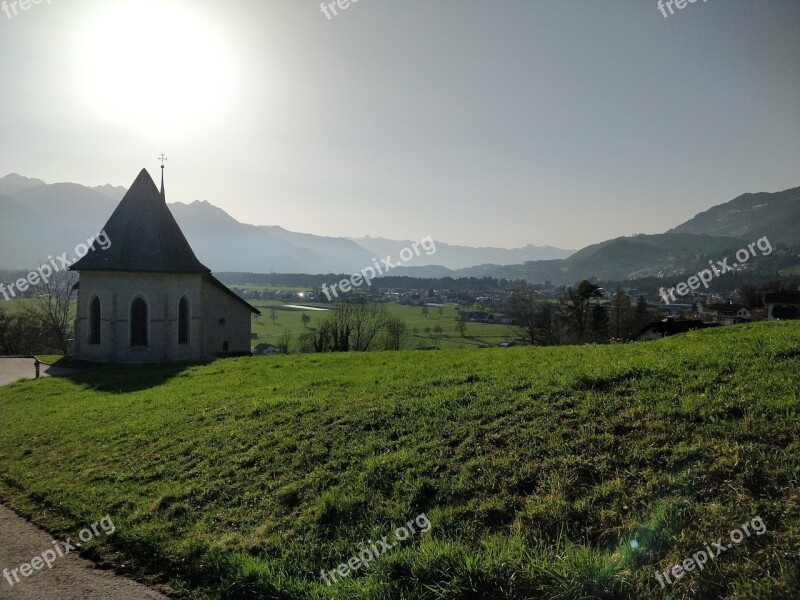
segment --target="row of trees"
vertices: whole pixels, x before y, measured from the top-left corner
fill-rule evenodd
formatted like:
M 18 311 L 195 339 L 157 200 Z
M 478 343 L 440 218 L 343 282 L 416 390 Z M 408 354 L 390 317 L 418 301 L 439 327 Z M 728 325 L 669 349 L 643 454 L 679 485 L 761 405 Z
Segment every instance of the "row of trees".
M 68 354 L 70 343 L 68 338 L 73 322 L 73 302 L 75 295 L 74 287 L 78 276 L 72 272 L 56 272 L 48 281 L 42 281 L 37 288 L 37 294 L 27 299 L 13 311 L 0 307 L 0 354 L 9 355 L 28 355 L 36 353 L 57 353 Z
M 511 312 L 517 332 L 524 340 L 533 345 L 548 346 L 571 343 L 608 343 L 611 339 L 624 340 L 632 339 L 641 328 L 652 319 L 646 299 L 640 296 L 636 308 L 632 306 L 630 298 L 623 290 L 619 290 L 612 298 L 609 311 L 597 302 L 601 295 L 599 286 L 584 279 L 576 288 L 568 288 L 566 299 L 557 304 L 540 299 L 538 293 L 530 288 L 524 288 L 515 293 L 511 302 Z
M 374 349 L 400 350 L 409 334 L 406 322 L 402 319 L 389 314 L 384 304 L 371 303 L 355 304 L 340 302 L 338 308 L 315 329 L 311 329 L 300 336 L 298 349 L 302 352 L 340 352 L 357 351 L 364 352 Z

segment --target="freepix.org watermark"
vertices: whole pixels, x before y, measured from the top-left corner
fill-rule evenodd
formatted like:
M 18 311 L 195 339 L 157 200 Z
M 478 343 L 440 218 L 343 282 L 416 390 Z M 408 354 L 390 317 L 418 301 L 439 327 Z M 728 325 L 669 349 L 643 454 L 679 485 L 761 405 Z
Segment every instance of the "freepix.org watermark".
M 26 11 L 33 7 L 43 3 L 51 4 L 53 0 L 13 0 L 11 1 L 5 0 L 0 1 L 0 8 L 6 15 L 10 19 L 18 15 L 20 11 Z
M 360 0 L 338 0 L 334 1 L 321 3 L 321 11 L 330 21 L 334 16 L 338 16 L 337 7 L 342 11 L 346 10 L 353 4 L 357 3 Z
M 21 583 L 20 575 L 25 578 L 29 577 L 35 572 L 41 570 L 46 566 L 50 570 L 57 559 L 81 547 L 82 543 L 87 543 L 96 537 L 100 535 L 101 531 L 107 535 L 114 534 L 115 526 L 110 516 L 106 515 L 98 521 L 81 530 L 78 535 L 80 542 L 72 543 L 70 537 L 65 541 L 55 540 L 51 542 L 55 549 L 46 549 L 28 563 L 24 563 L 11 570 L 4 568 L 2 572 L 3 576 L 10 586 Z
M 666 587 L 665 581 L 671 585 L 675 583 L 670 579 L 670 574 L 677 580 L 697 568 L 702 571 L 709 559 L 714 560 L 724 552 L 734 546 L 726 546 L 722 543 L 723 539 L 718 537 L 717 541 L 694 553 L 691 558 L 687 558 L 683 561 L 662 572 L 656 572 L 655 577 L 663 589 Z M 738 545 L 747 537 L 751 535 L 751 528 L 757 536 L 763 535 L 767 530 L 766 526 L 760 516 L 756 516 L 748 523 L 743 524 L 740 528 L 732 530 L 729 534 L 729 538 L 734 545 Z
M 702 284 L 706 290 L 713 279 L 735 269 L 757 255 L 755 250 L 756 246 L 761 252 L 761 256 L 768 256 L 773 252 L 773 248 L 766 236 L 737 251 L 735 256 L 737 261 L 729 266 L 727 257 L 722 261 L 708 261 L 712 269 L 704 269 L 684 282 L 680 283 L 666 291 L 664 287 L 659 288 L 661 299 L 667 304 L 677 302 L 675 295 L 685 296 L 691 291 L 698 290 Z
M 424 512 L 393 532 L 396 542 L 388 542 L 389 535 L 376 542 L 368 541 L 369 547 L 361 550 L 354 556 L 349 559 L 346 564 L 340 564 L 337 568 L 327 572 L 321 570 L 321 580 L 329 586 L 338 581 L 337 576 L 343 578 L 349 576 L 351 571 L 355 571 L 363 567 L 367 567 L 383 553 L 399 545 L 399 541 L 405 541 L 418 532 L 425 533 L 431 530 L 432 524 Z M 414 529 L 415 523 L 418 529 Z
M 95 250 L 95 243 L 104 251 L 111 247 L 111 241 L 103 229 L 97 236 L 89 238 L 85 243 L 78 244 L 74 250 L 75 256 L 72 260 L 67 259 L 67 251 L 56 257 L 48 256 L 49 262 L 42 265 L 35 270 L 30 272 L 26 277 L 11 283 L 6 287 L 5 283 L 0 283 L 0 293 L 7 301 L 16 297 L 15 287 L 19 293 L 27 291 L 29 287 L 33 287 L 42 282 L 47 283 L 54 274 L 69 267 L 89 252 Z
M 681 10 L 689 4 L 694 4 L 700 0 L 658 0 L 657 7 L 661 12 L 665 18 L 675 14 L 675 10 L 673 10 L 673 4 L 677 10 Z M 709 0 L 703 0 L 704 3 Z M 667 10 L 669 10 L 669 14 L 667 14 Z
M 349 279 L 343 279 L 338 283 L 330 286 L 330 291 L 327 284 L 323 284 L 321 289 L 329 301 L 338 297 L 337 286 L 342 293 L 350 292 L 353 288 L 357 288 L 365 283 L 369 287 L 373 279 L 399 266 L 401 263 L 393 264 L 391 255 L 378 262 L 378 259 L 374 259 L 374 268 L 370 266 L 366 267 L 359 272 L 352 274 Z M 421 255 L 420 246 L 428 257 L 437 251 L 435 242 L 430 235 L 418 242 L 413 242 L 411 246 L 402 249 L 399 254 L 401 262 L 408 262 Z

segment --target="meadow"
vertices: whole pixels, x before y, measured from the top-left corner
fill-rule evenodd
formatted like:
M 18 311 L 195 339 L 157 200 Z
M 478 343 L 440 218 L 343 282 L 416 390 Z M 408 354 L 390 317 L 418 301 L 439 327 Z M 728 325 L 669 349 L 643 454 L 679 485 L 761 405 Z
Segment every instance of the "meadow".
M 421 306 L 402 305 L 393 302 L 384 304 L 391 315 L 403 318 L 407 322 L 408 336 L 403 347 L 409 349 L 438 347 L 439 348 L 473 348 L 499 345 L 500 342 L 512 340 L 519 335 L 508 325 L 469 322 L 463 337 L 456 329 L 456 317 L 458 309 L 457 304 L 448 304 L 440 310 L 435 307 L 428 307 L 428 316 L 423 315 Z M 259 317 L 253 319 L 251 331 L 259 336 L 253 343 L 269 343 L 276 345 L 282 341 L 284 330 L 290 330 L 290 351 L 296 351 L 300 335 L 307 330 L 301 319 L 304 313 L 310 317 L 309 328 L 317 327 L 320 320 L 326 318 L 327 312 L 301 310 L 285 308 L 285 304 L 292 304 L 331 309 L 335 308 L 336 304 L 321 304 L 301 302 L 291 303 L 276 301 L 261 301 L 257 300 L 250 303 L 264 313 Z M 271 318 L 270 309 L 275 309 L 275 323 Z M 437 333 L 435 327 L 441 327 L 442 331 Z
M 366 600 L 726 598 L 731 599 L 796 600 L 800 589 L 800 382 L 800 323 L 759 323 L 700 331 L 645 344 L 544 348 L 478 349 L 302 355 L 222 360 L 207 364 L 96 368 L 66 378 L 21 382 L 0 389 L 0 499 L 63 539 L 108 513 L 117 532 L 95 539 L 84 553 L 123 572 L 161 585 L 177 598 Z M 430 531 L 414 535 L 342 581 L 328 587 L 319 577 L 422 513 L 430 520 Z M 757 516 L 766 527 L 673 584 L 662 586 L 655 577 Z

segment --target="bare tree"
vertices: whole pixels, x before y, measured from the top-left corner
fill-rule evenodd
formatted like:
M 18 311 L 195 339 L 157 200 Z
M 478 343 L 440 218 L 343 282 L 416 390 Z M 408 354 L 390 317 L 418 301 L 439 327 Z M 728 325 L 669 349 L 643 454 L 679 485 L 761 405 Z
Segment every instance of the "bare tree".
M 358 351 L 368 351 L 373 342 L 376 338 L 386 327 L 390 317 L 384 304 L 373 303 L 356 305 L 351 312 L 352 316 L 353 350 Z
M 319 328 L 306 331 L 299 337 L 299 351 L 302 353 L 316 353 L 333 351 L 332 333 L 333 327 L 329 319 L 321 322 Z
M 456 320 L 456 329 L 460 334 L 462 338 L 466 335 L 465 334 L 467 327 L 467 323 L 465 319 L 461 318 Z
M 285 328 L 282 334 L 281 340 L 278 345 L 279 351 L 284 354 L 289 354 L 289 350 L 291 339 L 291 334 L 290 330 Z
M 388 350 L 401 350 L 405 341 L 408 337 L 407 332 L 407 324 L 401 317 L 391 317 L 387 320 L 384 341 L 384 348 Z
M 332 352 L 348 352 L 350 349 L 350 340 L 353 329 L 353 320 L 352 315 L 353 309 L 353 305 L 342 300 L 338 307 L 325 322 L 329 324 L 329 332 L 331 341 L 330 346 Z
M 609 314 L 613 338 L 620 340 L 629 339 L 636 334 L 640 324 L 640 320 L 631 303 L 631 299 L 626 292 L 620 289 L 614 294 Z
M 76 295 L 75 285 L 78 279 L 77 273 L 69 271 L 57 271 L 47 279 L 42 279 L 38 289 L 39 293 L 34 295 L 30 303 L 25 309 L 28 315 L 40 322 L 43 329 L 52 340 L 53 345 L 62 351 L 65 355 L 69 353 L 68 333 L 74 318 L 74 302 Z
M 540 300 L 538 294 L 530 288 L 524 288 L 514 293 L 511 300 L 511 315 L 514 320 L 514 329 L 516 334 L 531 344 L 545 346 L 558 344 L 558 336 L 554 323 L 554 313 L 550 304 L 544 300 Z

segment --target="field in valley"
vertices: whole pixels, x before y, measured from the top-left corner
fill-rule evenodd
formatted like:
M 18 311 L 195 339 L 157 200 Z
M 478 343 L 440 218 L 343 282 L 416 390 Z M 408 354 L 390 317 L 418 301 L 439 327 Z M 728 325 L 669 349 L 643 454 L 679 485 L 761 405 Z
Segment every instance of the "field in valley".
M 439 347 L 443 349 L 448 348 L 472 348 L 498 345 L 501 341 L 510 341 L 519 335 L 509 325 L 468 322 L 463 337 L 456 329 L 457 304 L 448 304 L 440 310 L 432 306 L 428 307 L 428 316 L 423 315 L 421 306 L 402 305 L 394 302 L 385 304 L 390 315 L 400 317 L 406 321 L 408 332 L 404 347 L 408 349 Z M 331 309 L 335 308 L 336 304 L 295 303 L 274 301 L 261 301 L 257 300 L 252 302 L 263 314 L 252 322 L 252 332 L 259 336 L 253 344 L 264 343 L 279 344 L 282 340 L 284 331 L 288 329 L 291 335 L 290 350 L 296 352 L 299 336 L 308 329 L 303 325 L 301 318 L 304 313 L 310 317 L 309 328 L 317 327 L 320 319 L 325 319 L 328 312 L 284 308 L 286 304 L 292 304 Z M 275 322 L 273 323 L 270 311 L 275 308 Z M 441 328 L 441 332 L 436 331 L 437 326 Z

